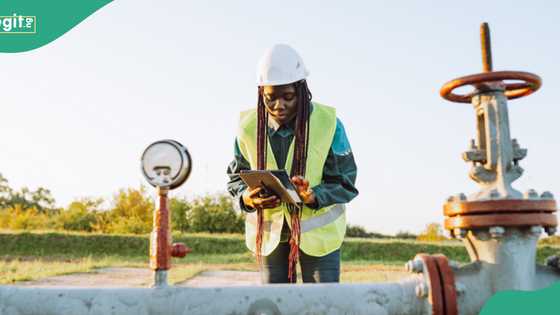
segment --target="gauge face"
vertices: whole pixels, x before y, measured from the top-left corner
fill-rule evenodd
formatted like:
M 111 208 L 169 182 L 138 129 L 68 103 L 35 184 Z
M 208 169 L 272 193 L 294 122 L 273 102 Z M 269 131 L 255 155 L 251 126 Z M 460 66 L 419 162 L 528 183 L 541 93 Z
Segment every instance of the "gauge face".
M 170 140 L 161 140 L 153 143 L 147 147 L 142 156 L 141 161 L 141 168 L 144 176 L 152 186 L 166 187 L 172 189 L 178 187 L 186 181 L 190 173 L 191 167 L 191 161 L 190 156 L 186 148 L 176 141 Z

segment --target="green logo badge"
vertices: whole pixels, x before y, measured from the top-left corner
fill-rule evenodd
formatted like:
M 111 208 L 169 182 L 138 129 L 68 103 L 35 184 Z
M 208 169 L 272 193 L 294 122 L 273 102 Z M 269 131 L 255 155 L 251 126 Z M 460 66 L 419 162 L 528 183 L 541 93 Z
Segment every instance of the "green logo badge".
M 0 35 L 9 34 L 36 34 L 37 30 L 37 16 L 29 16 L 19 15 L 15 13 L 10 16 L 0 16 Z

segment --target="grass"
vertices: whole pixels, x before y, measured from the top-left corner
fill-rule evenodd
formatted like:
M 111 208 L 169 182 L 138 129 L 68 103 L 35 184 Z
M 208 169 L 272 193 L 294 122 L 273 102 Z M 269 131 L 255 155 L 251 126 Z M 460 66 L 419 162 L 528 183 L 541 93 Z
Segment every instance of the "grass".
M 90 256 L 78 259 L 33 258 L 31 257 L 19 257 L 15 258 L 8 256 L 0 257 L 0 284 L 10 284 L 22 281 L 29 281 L 57 275 L 62 275 L 81 272 L 92 272 L 97 269 L 111 266 L 124 267 L 143 267 L 142 264 L 128 262 L 116 259 L 112 259 L 107 257 L 99 259 L 95 259 Z
M 99 268 L 114 267 L 127 267 L 148 268 L 147 264 L 109 259 L 97 260 L 90 258 L 73 260 L 63 260 L 59 261 L 42 259 L 30 260 L 0 260 L 0 284 L 13 284 L 18 282 L 35 280 L 49 277 L 75 273 L 96 272 Z M 402 266 L 390 266 L 379 264 L 356 264 L 342 262 L 341 281 L 346 283 L 379 282 L 395 281 L 407 275 L 403 270 Z M 255 263 L 233 263 L 211 264 L 198 262 L 196 263 L 178 264 L 173 266 L 169 273 L 169 283 L 174 284 L 183 282 L 205 271 L 218 270 L 259 271 Z
M 148 235 L 117 235 L 50 232 L 23 232 L 17 233 L 12 232 L 0 234 L 0 257 L 7 255 L 22 257 L 56 257 L 64 259 L 82 258 L 87 256 L 98 257 L 116 256 L 130 260 L 145 260 L 148 256 Z M 467 261 L 467 254 L 463 246 L 456 242 L 447 244 L 434 244 L 400 240 L 387 240 L 349 239 L 343 244 L 341 260 L 346 261 L 362 260 L 403 263 L 419 252 L 440 252 L 455 260 Z M 181 234 L 180 234 L 176 234 L 173 239 L 178 242 L 183 242 L 193 249 L 193 254 L 189 256 L 191 260 L 215 263 L 225 263 L 248 262 L 253 261 L 246 249 L 242 235 Z
M 405 272 L 403 266 L 391 266 L 380 264 L 365 264 L 343 263 L 341 267 L 341 282 L 350 283 L 382 282 L 390 282 L 399 280 L 411 274 Z
M 343 262 L 341 268 L 341 282 L 348 283 L 388 282 L 392 281 L 396 281 L 410 275 L 405 272 L 403 266 L 389 266 L 381 264 L 358 264 Z M 170 272 L 170 283 L 174 284 L 182 282 L 195 276 L 204 271 L 223 270 L 248 271 L 259 271 L 255 263 L 214 264 L 205 264 L 200 263 L 196 264 L 176 265 Z M 301 277 L 301 271 L 298 271 L 299 278 L 298 282 L 302 282 Z
M 148 235 L 114 235 L 79 233 L 48 232 L 26 232 L 0 231 L 0 284 L 7 284 L 78 272 L 95 272 L 98 268 L 113 267 L 129 267 L 148 268 Z M 418 253 L 441 253 L 451 259 L 463 262 L 470 261 L 462 243 L 455 241 L 439 243 L 429 243 L 406 240 L 347 239 L 341 248 L 342 271 L 342 282 L 350 282 L 391 281 L 402 277 L 403 263 L 412 258 Z M 181 282 L 206 270 L 257 270 L 254 257 L 246 250 L 243 235 L 179 234 L 175 234 L 173 240 L 183 242 L 193 249 L 193 253 L 182 259 L 173 259 L 174 266 L 169 275 L 170 283 Z M 546 257 L 557 253 L 559 247 L 548 245 L 539 247 L 537 257 L 541 263 Z

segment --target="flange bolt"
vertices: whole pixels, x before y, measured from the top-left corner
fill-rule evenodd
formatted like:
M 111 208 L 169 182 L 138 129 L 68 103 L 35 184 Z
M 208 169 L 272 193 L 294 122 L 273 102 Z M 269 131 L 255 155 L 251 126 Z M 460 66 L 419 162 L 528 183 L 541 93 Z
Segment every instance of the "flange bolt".
M 498 199 L 500 197 L 500 193 L 498 191 L 494 190 L 493 189 L 490 193 L 490 198 L 493 199 Z
M 533 189 L 528 189 L 524 194 L 524 198 L 527 199 L 538 199 L 539 197 L 538 193 Z
M 505 230 L 503 227 L 499 226 L 494 226 L 489 229 L 489 232 L 493 238 L 500 238 L 504 235 L 505 231 Z
M 458 261 L 452 260 L 448 260 L 448 264 L 451 269 L 456 270 L 460 269 L 461 265 Z
M 409 260 L 405 265 L 405 270 L 408 272 L 419 273 L 423 272 L 423 264 L 421 260 L 419 259 L 415 259 L 413 260 Z
M 467 200 L 467 196 L 463 193 L 459 193 L 459 194 L 454 195 L 447 198 L 447 201 L 450 202 L 458 202 L 465 201 Z
M 464 238 L 467 234 L 467 230 L 465 229 L 459 228 L 455 228 L 453 231 L 455 237 L 460 238 Z
M 555 234 L 557 230 L 556 227 L 545 227 L 545 232 L 550 236 L 551 236 Z
M 542 228 L 541 226 L 531 226 L 530 229 L 530 233 L 536 236 L 540 236 L 540 233 L 541 235 L 543 229 Z

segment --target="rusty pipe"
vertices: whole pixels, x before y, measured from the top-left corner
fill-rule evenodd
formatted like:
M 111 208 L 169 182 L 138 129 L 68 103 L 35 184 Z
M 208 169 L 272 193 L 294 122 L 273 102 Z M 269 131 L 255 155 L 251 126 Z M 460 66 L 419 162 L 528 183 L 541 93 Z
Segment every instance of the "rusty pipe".
M 171 267 L 171 257 L 183 257 L 191 250 L 182 243 L 178 243 L 172 244 L 171 225 L 171 217 L 168 205 L 168 195 L 169 189 L 164 187 L 157 187 L 157 206 L 154 211 L 153 222 L 153 229 L 150 240 L 150 267 L 154 272 L 154 287 L 167 286 L 167 272 Z

